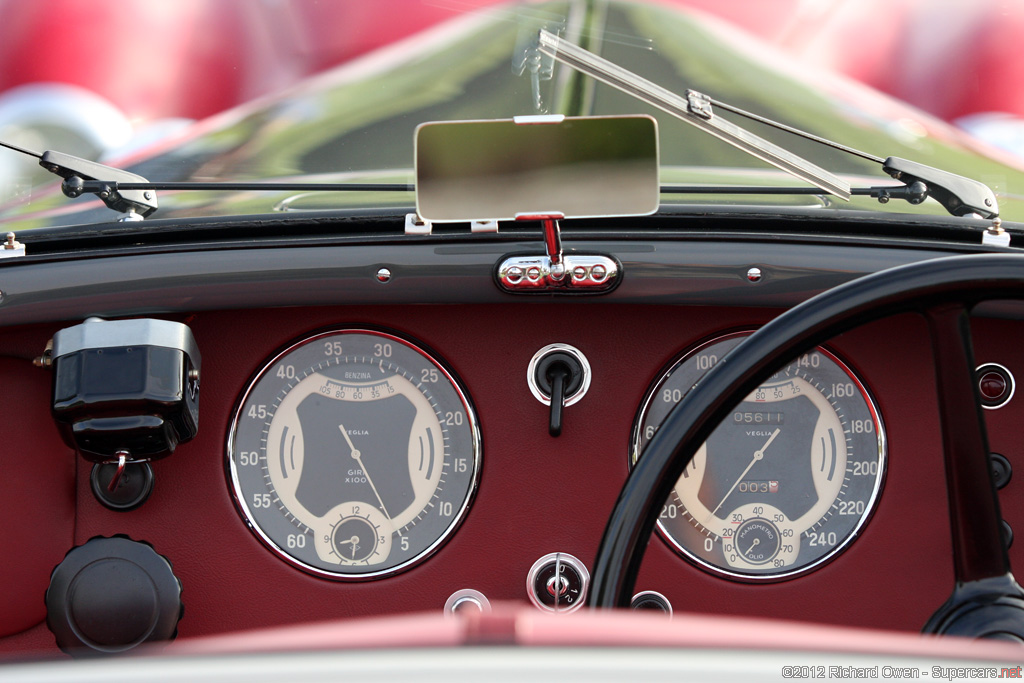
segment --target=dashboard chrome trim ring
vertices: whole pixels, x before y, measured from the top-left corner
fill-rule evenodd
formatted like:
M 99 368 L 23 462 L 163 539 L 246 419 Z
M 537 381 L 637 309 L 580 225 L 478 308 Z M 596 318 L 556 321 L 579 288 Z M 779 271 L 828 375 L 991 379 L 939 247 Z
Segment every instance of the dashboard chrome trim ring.
M 476 494 L 479 483 L 482 460 L 482 441 L 476 412 L 462 384 L 439 356 L 418 343 L 392 332 L 367 326 L 337 327 L 319 331 L 296 340 L 266 360 L 248 383 L 239 398 L 233 411 L 226 448 L 225 469 L 234 505 L 248 528 L 272 553 L 292 566 L 318 577 L 339 581 L 359 582 L 383 578 L 403 572 L 419 564 L 431 556 L 447 541 L 463 522 Z M 472 460 L 468 488 L 459 506 L 444 529 L 439 535 L 411 557 L 397 564 L 378 571 L 351 573 L 327 570 L 296 558 L 271 537 L 255 520 L 253 512 L 246 502 L 235 456 L 239 423 L 250 396 L 261 380 L 283 359 L 301 347 L 331 337 L 350 334 L 365 335 L 400 344 L 422 357 L 429 365 L 438 370 L 454 392 L 464 411 Z
M 878 472 L 864 506 L 864 510 L 850 532 L 815 560 L 788 571 L 760 574 L 728 569 L 710 563 L 682 544 L 669 530 L 659 518 L 656 524 L 658 535 L 679 555 L 699 568 L 717 576 L 740 582 L 761 584 L 788 580 L 810 573 L 836 558 L 858 538 L 875 511 L 886 476 L 888 459 L 888 442 L 882 418 L 872 394 L 862 380 L 835 353 L 820 345 L 816 350 L 837 366 L 855 385 L 877 430 L 878 458 Z M 721 342 L 749 335 L 752 331 L 744 330 L 715 336 L 691 347 L 676 356 L 651 384 L 634 421 L 628 466 L 632 469 L 640 455 L 643 427 L 654 400 L 669 378 L 686 360 L 694 357 L 700 351 Z M 804 534 L 806 530 L 798 533 L 798 537 Z M 825 516 L 831 515 L 831 509 Z M 821 522 L 816 522 L 811 529 Z
M 564 406 L 570 406 L 579 402 L 586 394 L 590 386 L 592 373 L 590 363 L 582 352 L 574 346 L 562 343 L 554 343 L 546 346 L 537 351 L 532 357 L 527 369 L 527 383 L 531 393 L 538 401 L 547 406 L 551 405 L 551 397 L 538 386 L 536 378 L 538 363 L 547 356 L 557 352 L 565 353 L 576 359 L 582 368 L 582 382 L 578 390 L 570 395 L 565 399 Z
M 985 402 L 985 397 L 982 396 L 981 407 L 987 410 L 995 410 L 1003 407 L 1008 404 L 1013 397 L 1015 392 L 1016 382 L 1014 375 L 1004 365 L 997 363 L 990 362 L 979 365 L 975 370 L 976 376 L 980 379 L 983 371 L 990 368 L 1008 380 L 1008 389 L 1005 396 L 997 403 L 989 404 Z
M 538 609 L 545 612 L 564 614 L 573 612 L 581 608 L 585 604 L 590 582 L 590 574 L 585 564 L 576 557 L 568 553 L 552 552 L 541 557 L 532 565 L 527 575 L 526 584 L 527 594 L 532 604 Z M 563 608 L 558 608 L 557 599 L 554 607 L 548 605 L 541 602 L 535 591 L 535 586 L 538 575 L 553 564 L 555 571 L 554 577 L 562 576 L 562 566 L 567 566 L 576 574 L 580 581 L 579 594 L 579 599 Z
M 466 605 L 473 606 L 483 613 L 487 613 L 491 611 L 491 604 L 488 598 L 481 592 L 477 590 L 468 588 L 464 588 L 456 591 L 447 599 L 443 609 L 445 616 L 455 616 Z

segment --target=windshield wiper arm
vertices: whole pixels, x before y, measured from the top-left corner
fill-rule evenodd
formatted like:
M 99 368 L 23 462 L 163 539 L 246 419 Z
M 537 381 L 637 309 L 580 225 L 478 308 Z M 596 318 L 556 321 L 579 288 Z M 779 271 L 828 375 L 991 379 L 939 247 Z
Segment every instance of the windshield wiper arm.
M 755 121 L 879 164 L 892 177 L 905 183 L 907 189 L 902 197 L 916 205 L 929 195 L 944 206 L 952 215 L 967 216 L 974 214 L 982 218 L 996 218 L 999 212 L 997 200 L 992 190 L 986 185 L 977 181 L 916 162 L 896 157 L 882 158 L 758 115 L 708 97 L 711 105 Z M 887 199 L 884 195 L 872 195 Z M 891 197 L 900 196 L 892 193 Z
M 835 175 L 731 122 L 712 115 L 710 98 L 695 91 L 688 91 L 685 98 L 670 91 L 545 30 L 539 31 L 539 52 L 673 115 L 721 139 L 754 156 L 845 200 L 851 197 L 849 184 Z
M 694 90 L 687 90 L 684 98 L 549 32 L 540 30 L 538 46 L 539 52 L 696 126 L 717 137 L 828 192 L 846 200 L 853 194 L 869 194 L 884 202 L 895 197 L 918 205 L 930 196 L 953 215 L 998 218 L 999 210 L 995 195 L 989 187 L 977 181 L 899 157 L 882 158 L 746 111 L 716 100 Z M 893 188 L 873 188 L 852 192 L 850 186 L 833 174 L 796 155 L 789 152 L 714 114 L 713 106 L 879 164 L 885 172 L 906 185 Z
M 150 182 L 143 176 L 60 152 L 50 151 L 39 153 L 0 140 L 0 146 L 38 159 L 41 167 L 65 179 L 60 188 L 67 197 L 76 198 L 84 194 L 95 194 L 111 209 L 126 214 L 122 221 L 140 220 L 158 210 L 156 190 L 199 191 L 373 191 L 408 192 L 414 191 L 415 185 L 396 183 L 347 183 L 343 184 L 279 182 Z

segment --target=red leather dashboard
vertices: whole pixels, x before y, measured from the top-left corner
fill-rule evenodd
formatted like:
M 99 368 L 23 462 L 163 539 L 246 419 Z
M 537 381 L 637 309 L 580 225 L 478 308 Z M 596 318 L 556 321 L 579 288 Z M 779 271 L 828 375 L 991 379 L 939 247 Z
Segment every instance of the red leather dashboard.
M 3 411 L 5 467 L 0 482 L 5 517 L 0 533 L 6 559 L 0 566 L 4 608 L 0 614 L 0 651 L 22 651 L 27 647 L 56 650 L 45 624 L 43 597 L 51 570 L 67 551 L 93 537 L 120 534 L 149 543 L 170 561 L 183 586 L 184 616 L 178 628 L 182 637 L 333 618 L 441 609 L 449 595 L 460 588 L 476 588 L 493 601 L 526 601 L 526 574 L 533 562 L 551 551 L 565 551 L 591 563 L 610 509 L 625 478 L 633 422 L 648 387 L 678 354 L 695 343 L 727 331 L 761 325 L 772 315 L 764 309 L 612 304 L 580 300 L 564 303 L 519 302 L 490 305 L 362 306 L 207 312 L 176 318 L 190 325 L 203 357 L 199 435 L 154 466 L 156 489 L 142 508 L 118 513 L 100 506 L 89 489 L 89 465 L 62 442 L 49 415 L 51 374 L 30 365 L 51 335 L 66 324 L 0 329 L 0 407 Z M 393 330 L 422 344 L 444 359 L 466 388 L 478 414 L 484 447 L 477 495 L 462 526 L 433 557 L 403 574 L 367 583 L 338 583 L 307 575 L 273 556 L 250 532 L 234 506 L 225 471 L 225 443 L 236 400 L 266 359 L 291 341 L 322 328 L 370 325 Z M 930 346 L 922 319 L 907 315 L 869 324 L 828 344 L 864 381 L 877 402 L 888 437 L 888 470 L 877 508 L 858 540 L 830 563 L 808 575 L 779 583 L 750 585 L 711 576 L 678 557 L 660 538 L 652 538 L 636 588 L 662 592 L 678 611 L 761 616 L 917 631 L 952 590 L 951 547 Z M 526 366 L 537 349 L 558 341 L 581 349 L 593 368 L 592 386 L 583 400 L 566 409 L 563 434 L 555 439 L 547 433 L 547 409 L 528 392 Z M 976 361 L 998 362 L 1017 374 L 1024 365 L 1021 346 L 1008 344 L 1019 323 L 984 318 L 974 323 Z M 1024 418 L 1020 397 L 1003 408 L 986 412 L 991 448 L 1017 463 L 1024 455 L 1016 430 Z M 1003 516 L 1015 530 L 1024 529 L 1021 481 L 1013 481 L 1000 493 Z M 1024 567 L 1024 542 L 1011 546 L 1011 561 Z

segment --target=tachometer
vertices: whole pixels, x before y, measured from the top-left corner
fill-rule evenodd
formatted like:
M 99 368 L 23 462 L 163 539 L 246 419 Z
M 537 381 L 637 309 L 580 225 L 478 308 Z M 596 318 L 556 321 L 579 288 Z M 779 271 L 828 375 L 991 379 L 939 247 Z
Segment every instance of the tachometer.
M 404 570 L 430 555 L 459 524 L 474 493 L 480 461 L 480 442 L 474 411 L 454 377 L 423 349 L 395 335 L 369 330 L 348 329 L 325 332 L 299 341 L 268 361 L 247 389 L 236 411 L 228 443 L 227 462 L 237 506 L 254 532 L 272 550 L 290 563 L 319 576 L 347 580 L 376 578 Z
M 660 532 L 678 552 L 706 570 L 733 578 L 748 580 L 777 580 L 803 574 L 833 557 L 853 540 L 873 510 L 884 477 L 886 449 L 882 422 L 862 382 L 835 356 L 821 347 L 795 360 L 751 393 L 700 447 L 664 505 L 657 524 Z M 656 382 L 645 401 L 634 430 L 632 462 L 636 462 L 666 416 L 705 372 L 742 340 L 743 333 L 714 339 L 683 356 Z

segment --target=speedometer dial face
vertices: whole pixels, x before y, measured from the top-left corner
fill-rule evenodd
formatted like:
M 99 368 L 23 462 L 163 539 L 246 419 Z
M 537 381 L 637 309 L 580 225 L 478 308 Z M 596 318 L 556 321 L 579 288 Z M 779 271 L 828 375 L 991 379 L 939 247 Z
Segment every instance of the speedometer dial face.
M 480 443 L 474 411 L 453 376 L 423 350 L 401 337 L 376 331 L 348 329 L 322 333 L 300 341 L 267 362 L 246 391 L 237 408 L 228 443 L 227 463 L 236 503 L 252 530 L 269 548 L 297 567 L 324 577 L 346 580 L 378 578 L 406 569 L 431 554 L 460 523 L 474 493 L 480 461 Z
M 681 554 L 708 571 L 742 580 L 780 580 L 807 572 L 832 558 L 853 540 L 873 510 L 885 473 L 885 440 L 881 421 L 868 393 L 851 370 L 821 347 L 795 360 L 746 397 L 695 454 L 662 509 L 657 525 L 661 534 Z M 693 350 L 673 365 L 654 386 L 646 399 L 635 429 L 632 462 L 636 462 L 664 419 L 705 372 L 742 340 L 744 333 L 718 338 Z

